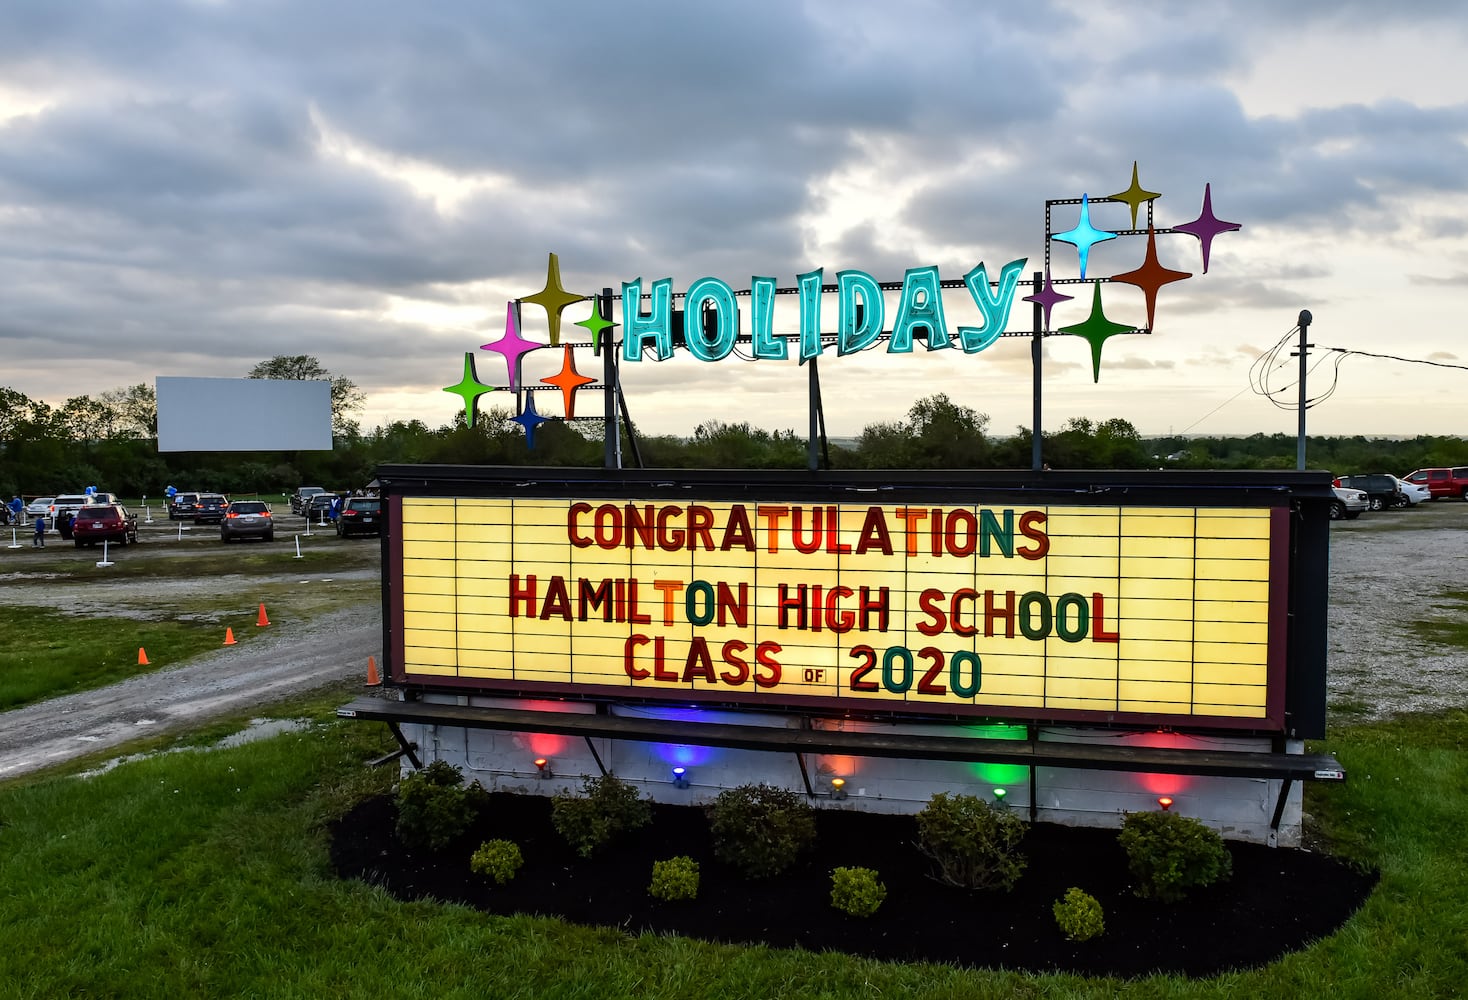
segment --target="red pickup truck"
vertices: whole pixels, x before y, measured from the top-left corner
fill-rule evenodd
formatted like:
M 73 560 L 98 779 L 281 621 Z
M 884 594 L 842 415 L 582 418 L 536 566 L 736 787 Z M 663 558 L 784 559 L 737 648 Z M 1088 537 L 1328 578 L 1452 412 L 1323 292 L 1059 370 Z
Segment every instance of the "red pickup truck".
M 1433 499 L 1449 497 L 1460 497 L 1468 501 L 1468 466 L 1462 467 L 1419 469 L 1402 478 L 1409 482 L 1426 485 Z

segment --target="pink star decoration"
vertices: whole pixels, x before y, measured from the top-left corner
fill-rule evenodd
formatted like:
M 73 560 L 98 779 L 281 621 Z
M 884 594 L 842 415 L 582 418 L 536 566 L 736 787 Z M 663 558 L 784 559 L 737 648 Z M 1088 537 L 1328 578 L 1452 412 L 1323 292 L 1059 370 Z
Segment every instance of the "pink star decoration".
M 506 361 L 509 386 L 512 390 L 519 390 L 520 359 L 524 354 L 544 346 L 527 340 L 520 336 L 516 319 L 516 311 L 514 303 L 510 301 L 507 305 L 507 316 L 505 333 L 502 338 L 494 342 L 481 345 L 481 349 L 501 353 Z

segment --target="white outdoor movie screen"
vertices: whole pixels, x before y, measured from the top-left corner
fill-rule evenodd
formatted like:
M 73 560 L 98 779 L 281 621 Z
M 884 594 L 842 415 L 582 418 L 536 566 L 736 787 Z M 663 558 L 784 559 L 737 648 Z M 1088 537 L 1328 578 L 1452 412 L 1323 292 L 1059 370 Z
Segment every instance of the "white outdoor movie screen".
M 156 378 L 159 451 L 248 451 L 327 450 L 332 449 L 330 381 L 235 378 L 161 377 Z

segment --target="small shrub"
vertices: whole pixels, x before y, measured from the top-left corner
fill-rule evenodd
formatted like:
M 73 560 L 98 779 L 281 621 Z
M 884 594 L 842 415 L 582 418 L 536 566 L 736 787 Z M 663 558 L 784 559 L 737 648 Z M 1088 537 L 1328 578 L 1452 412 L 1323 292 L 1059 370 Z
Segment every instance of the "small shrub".
M 1062 899 L 1055 902 L 1052 908 L 1057 925 L 1069 940 L 1079 942 L 1090 940 L 1104 932 L 1104 916 L 1102 907 L 1095 898 L 1078 888 L 1070 887 Z
M 558 792 L 552 803 L 552 822 L 556 830 L 583 857 L 588 857 L 618 834 L 644 826 L 652 821 L 650 800 L 642 799 L 638 788 L 610 774 L 594 778 L 583 778 L 583 788 L 580 797 Z
M 1197 819 L 1166 811 L 1150 811 L 1128 814 L 1118 839 L 1128 858 L 1130 872 L 1137 880 L 1135 894 L 1169 903 L 1182 900 L 1190 889 L 1209 885 L 1229 877 L 1232 871 L 1231 857 L 1220 835 Z
M 937 864 L 939 880 L 954 886 L 979 889 L 998 888 L 1010 890 L 1024 872 L 1027 860 L 1019 847 L 1027 831 L 1023 820 L 1006 809 L 992 806 L 976 796 L 937 793 L 916 817 L 919 834 L 918 848 Z
M 475 851 L 470 860 L 470 867 L 473 872 L 490 877 L 495 883 L 503 885 L 513 879 L 523 864 L 523 857 L 519 846 L 511 841 L 500 839 L 486 841 Z
M 834 907 L 854 916 L 869 917 L 876 913 L 886 897 L 886 887 L 878 878 L 878 873 L 871 869 L 860 867 L 836 867 L 832 873 L 831 903 Z
M 421 770 L 406 775 L 400 782 L 397 797 L 398 813 L 396 831 L 403 844 L 411 848 L 443 849 L 468 829 L 485 794 L 477 782 L 471 788 L 462 785 L 462 770 L 441 760 L 435 760 Z
M 654 862 L 648 893 L 656 898 L 669 901 L 696 899 L 699 890 L 700 870 L 697 862 L 686 856 L 679 856 L 667 860 Z
M 800 853 L 812 845 L 816 837 L 815 811 L 794 792 L 766 784 L 746 784 L 723 792 L 707 807 L 715 856 L 750 878 L 770 877 L 786 870 L 794 864 Z

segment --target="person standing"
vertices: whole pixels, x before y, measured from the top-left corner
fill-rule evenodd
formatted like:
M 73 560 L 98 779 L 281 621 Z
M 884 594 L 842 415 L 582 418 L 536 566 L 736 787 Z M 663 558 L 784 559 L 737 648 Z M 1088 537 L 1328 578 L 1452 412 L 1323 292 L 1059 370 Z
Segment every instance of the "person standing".
M 24 505 L 19 496 L 14 496 L 12 500 L 6 505 L 9 512 L 8 520 L 14 524 L 19 524 L 23 517 Z
M 34 528 L 33 547 L 44 547 L 44 538 L 46 525 L 45 518 L 43 515 L 36 518 L 34 524 Z

